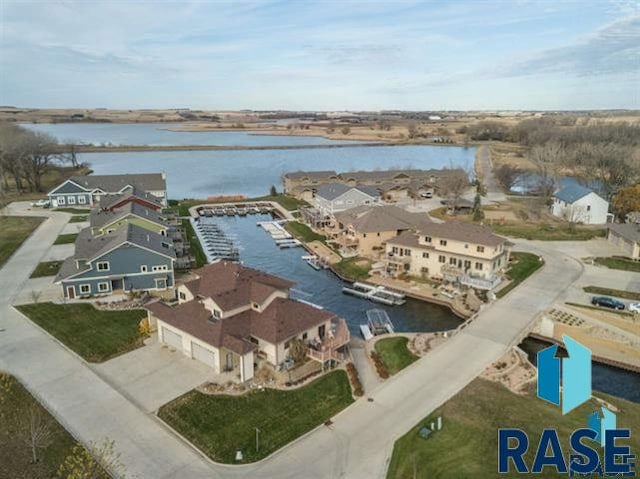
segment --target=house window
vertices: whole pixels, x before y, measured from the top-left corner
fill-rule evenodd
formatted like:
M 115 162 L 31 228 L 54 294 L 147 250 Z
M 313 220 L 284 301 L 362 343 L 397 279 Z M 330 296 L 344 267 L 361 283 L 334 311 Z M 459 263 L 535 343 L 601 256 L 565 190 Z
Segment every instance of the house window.
M 467 244 L 465 244 L 464 247 L 466 249 L 468 249 L 469 245 Z
M 363 233 L 363 238 L 366 238 L 367 234 L 365 233 Z
M 98 283 L 98 291 L 101 292 L 108 292 L 109 290 L 109 283 L 107 282 L 100 282 L 102 283 Z
M 110 267 L 110 265 L 108 261 L 102 261 L 104 262 L 98 262 L 97 265 L 96 263 L 97 271 L 109 271 Z
M 148 266 L 146 265 L 141 265 L 140 268 L 140 272 L 144 273 L 148 272 Z
M 65 197 L 63 196 L 61 196 L 57 198 L 58 205 L 65 205 Z
M 442 255 L 440 255 L 438 259 L 439 263 L 446 263 L 446 257 Z
M 587 205 L 587 211 L 590 211 L 591 209 L 591 205 Z
M 421 270 L 422 273 L 427 274 L 428 274 L 429 270 L 429 268 L 427 267 L 422 267 Z
M 308 334 L 306 331 L 304 334 L 303 332 L 302 339 L 303 340 L 307 340 L 308 336 Z
M 86 204 L 86 197 L 84 196 L 79 196 L 78 199 L 78 204 Z
M 449 259 L 449 263 L 450 265 L 454 265 L 455 266 L 457 262 L 456 258 L 454 257 L 450 257 Z
M 168 268 L 167 265 L 155 265 L 157 266 L 152 266 L 152 271 L 155 272 L 163 271 L 167 271 Z
M 428 259 L 429 257 L 429 253 L 427 252 L 423 252 L 422 255 L 423 258 Z
M 485 249 L 484 246 L 477 246 L 477 252 L 480 253 L 484 253 Z
M 257 303 L 253 302 L 252 305 L 253 308 L 257 310 L 261 309 L 260 308 L 260 305 Z
M 91 286 L 88 284 L 83 284 L 79 286 L 81 295 L 82 294 L 89 294 L 91 291 Z
M 411 254 L 411 250 L 409 249 L 404 249 L 404 255 L 406 256 L 410 256 Z
M 291 344 L 291 340 L 284 342 L 284 348 L 285 350 L 289 349 L 289 348 Z
M 440 240 L 440 242 L 439 242 L 441 246 L 447 246 L 447 240 Z
M 68 204 L 71 205 L 75 205 L 76 201 L 76 198 L 74 196 L 70 196 L 68 199 Z
M 475 269 L 481 271 L 483 268 L 483 264 L 479 262 L 476 262 L 475 265 Z
M 156 289 L 160 289 L 162 290 L 166 289 L 167 285 L 166 279 L 156 279 L 155 281 L 156 285 Z
M 186 300 L 186 296 L 184 292 L 180 292 L 179 294 L 179 298 L 182 300 Z
M 214 309 L 213 312 L 213 316 L 216 318 L 220 318 L 221 316 L 221 311 L 216 309 Z
M 425 241 L 426 243 L 430 243 L 432 242 L 432 238 L 429 236 L 425 236 L 424 242 Z
M 470 269 L 471 267 L 471 261 L 467 260 L 465 261 L 464 262 L 464 268 L 466 269 Z
M 322 324 L 324 325 L 319 326 L 318 329 L 318 335 L 321 339 L 324 338 L 326 331 L 326 325 Z

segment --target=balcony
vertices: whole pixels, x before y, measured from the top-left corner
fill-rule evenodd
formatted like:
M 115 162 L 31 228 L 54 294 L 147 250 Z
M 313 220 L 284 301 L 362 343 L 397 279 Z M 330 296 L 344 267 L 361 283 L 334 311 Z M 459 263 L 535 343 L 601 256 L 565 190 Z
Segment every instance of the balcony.
M 315 361 L 325 362 L 332 359 L 339 361 L 343 361 L 347 359 L 347 354 L 338 350 L 350 342 L 350 334 L 345 320 L 341 318 L 337 318 L 332 321 L 330 330 L 322 340 L 314 341 L 309 344 L 307 356 Z
M 467 274 L 465 274 L 460 277 L 460 283 L 464 285 L 478 289 L 485 290 L 492 290 L 500 284 L 502 280 L 502 278 L 498 276 L 493 276 L 490 278 L 475 277 Z
M 403 264 L 409 264 L 411 261 L 411 256 L 400 256 L 393 253 L 388 253 L 382 258 L 386 261 L 390 263 Z

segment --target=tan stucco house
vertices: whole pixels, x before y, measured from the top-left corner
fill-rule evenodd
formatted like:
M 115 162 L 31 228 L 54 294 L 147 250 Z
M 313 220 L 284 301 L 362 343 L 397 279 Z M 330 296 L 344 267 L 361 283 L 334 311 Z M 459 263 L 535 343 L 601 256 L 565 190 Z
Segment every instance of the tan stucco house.
M 622 249 L 626 256 L 634 260 L 640 260 L 640 224 L 632 223 L 626 223 L 624 224 L 612 224 L 609 226 L 608 237 L 608 241 Z

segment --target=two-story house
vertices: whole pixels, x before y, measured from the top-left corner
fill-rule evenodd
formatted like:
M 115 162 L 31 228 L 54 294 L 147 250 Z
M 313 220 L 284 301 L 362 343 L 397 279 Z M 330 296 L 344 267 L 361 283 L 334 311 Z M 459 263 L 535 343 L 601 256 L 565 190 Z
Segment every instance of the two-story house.
M 165 237 L 133 224 L 126 224 L 115 230 L 98 236 L 93 235 L 90 228 L 83 229 L 75 240 L 75 254 L 64 261 L 55 279 L 56 284 L 62 284 L 64 297 L 70 299 L 110 294 L 116 292 L 163 291 L 174 287 L 174 264 L 176 256 L 170 241 Z
M 551 206 L 551 213 L 555 216 L 566 220 L 572 223 L 595 224 L 603 224 L 607 223 L 609 215 L 608 213 L 609 203 L 592 190 L 578 184 L 569 184 L 553 194 L 553 202 Z
M 495 235 L 488 227 L 472 224 L 452 221 L 443 223 L 432 223 L 425 225 L 417 231 L 406 231 L 395 238 L 387 241 L 385 261 L 388 273 L 396 276 L 405 274 L 457 282 L 480 289 L 492 289 L 499 284 L 502 272 L 508 263 L 510 251 L 510 244 L 505 238 Z
M 291 299 L 288 294 L 293 282 L 230 262 L 219 261 L 194 271 L 195 277 L 177 287 L 178 305 L 173 307 L 161 302 L 154 303 L 148 306 L 150 324 L 158 330 L 159 340 L 183 353 L 212 367 L 216 372 L 235 371 L 242 382 L 252 379 L 256 367 L 261 360 L 273 366 L 281 365 L 289 356 L 292 341 L 299 340 L 307 345 L 309 357 L 322 362 L 341 358 L 339 351 L 349 340 L 349 332 L 344 320 L 319 307 Z
M 137 190 L 151 195 L 165 207 L 167 207 L 166 176 L 162 173 L 146 174 L 96 175 L 74 176 L 65 181 L 49 192 L 48 196 L 52 208 L 74 207 L 79 208 L 90 208 L 99 203 L 104 196 L 111 195 L 129 194 Z
M 355 207 L 365 205 L 374 205 L 379 203 L 380 196 L 378 192 L 375 188 L 359 185 L 351 186 L 340 183 L 330 183 L 318 187 L 314 197 L 312 203 L 319 212 L 326 217 L 331 217 L 337 213 Z
M 105 209 L 101 207 L 92 209 L 89 218 L 90 229 L 95 236 L 114 231 L 126 224 L 133 224 L 166 237 L 170 227 L 161 213 L 135 202 L 130 201 L 117 208 Z

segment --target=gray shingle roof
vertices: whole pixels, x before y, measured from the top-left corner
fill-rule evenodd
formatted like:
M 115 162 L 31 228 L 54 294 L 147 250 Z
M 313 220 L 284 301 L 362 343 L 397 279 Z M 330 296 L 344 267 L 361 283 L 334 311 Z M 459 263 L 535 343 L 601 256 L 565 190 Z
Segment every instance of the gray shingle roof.
M 339 197 L 352 189 L 356 189 L 374 198 L 380 197 L 378 191 L 374 188 L 361 185 L 351 186 L 341 183 L 330 183 L 319 186 L 315 195 L 331 201 Z
M 91 210 L 89 221 L 91 227 L 98 228 L 110 224 L 123 218 L 129 215 L 134 215 L 159 225 L 163 226 L 167 226 L 167 225 L 162 215 L 155 211 L 145 207 L 137 203 L 130 202 L 117 209 L 111 210 L 105 210 L 101 208 Z
M 442 223 L 431 223 L 419 229 L 419 233 L 425 235 L 440 238 L 489 246 L 496 246 L 506 242 L 506 239 L 493 233 L 491 229 L 486 226 L 456 221 L 449 221 Z
M 162 208 L 162 203 L 158 198 L 151 194 L 141 190 L 135 188 L 131 193 L 115 194 L 111 194 L 103 196 L 100 200 L 100 208 L 105 209 L 109 209 L 120 202 L 126 199 L 131 198 L 138 198 L 145 201 L 155 204 L 158 208 Z
M 612 224 L 608 226 L 613 231 L 619 236 L 629 241 L 634 242 L 640 242 L 640 224 L 628 223 L 623 224 Z
M 85 188 L 91 190 L 98 188 L 106 192 L 112 193 L 116 193 L 129 185 L 135 188 L 145 191 L 153 191 L 166 190 L 166 182 L 163 174 L 159 173 L 151 173 L 147 174 L 133 174 L 111 175 L 95 175 L 73 176 L 70 180 Z
M 567 203 L 571 204 L 589 194 L 593 192 L 593 190 L 578 184 L 571 184 L 564 187 L 555 193 L 554 196 L 559 199 Z
M 369 206 L 363 205 L 335 214 L 336 220 L 344 225 L 350 225 L 355 231 L 363 233 L 398 230 L 416 229 L 428 224 L 431 222 L 426 213 L 412 213 L 393 205 L 377 206 Z

